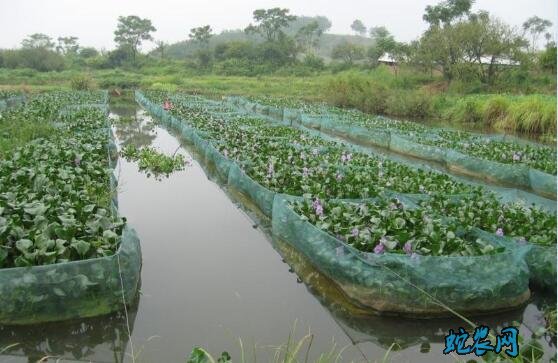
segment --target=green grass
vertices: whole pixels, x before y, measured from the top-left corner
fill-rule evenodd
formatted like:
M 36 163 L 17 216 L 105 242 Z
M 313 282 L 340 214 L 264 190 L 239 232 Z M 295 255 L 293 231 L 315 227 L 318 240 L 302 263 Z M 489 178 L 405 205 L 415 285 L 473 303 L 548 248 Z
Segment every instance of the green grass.
M 525 82 L 533 84 L 528 86 L 541 94 L 511 95 L 497 93 L 463 94 L 469 92 L 489 92 L 493 90 L 466 85 L 456 82 L 448 88 L 440 78 L 405 67 L 396 72 L 383 65 L 373 70 L 350 70 L 336 74 L 326 71 L 320 74 L 306 77 L 271 75 L 252 77 L 203 74 L 178 62 L 170 62 L 140 68 L 97 70 L 67 70 L 60 72 L 39 72 L 28 69 L 0 69 L 0 89 L 11 88 L 27 91 L 41 91 L 55 89 L 67 89 L 84 75 L 91 78 L 91 83 L 103 89 L 130 89 L 137 88 L 165 90 L 174 92 L 180 90 L 199 93 L 215 97 L 230 95 L 283 97 L 311 101 L 327 101 L 335 106 L 356 108 L 372 114 L 381 114 L 401 118 L 439 120 L 459 124 L 477 124 L 517 132 L 550 135 L 552 140 L 556 134 L 556 97 L 555 88 L 539 86 L 535 76 Z

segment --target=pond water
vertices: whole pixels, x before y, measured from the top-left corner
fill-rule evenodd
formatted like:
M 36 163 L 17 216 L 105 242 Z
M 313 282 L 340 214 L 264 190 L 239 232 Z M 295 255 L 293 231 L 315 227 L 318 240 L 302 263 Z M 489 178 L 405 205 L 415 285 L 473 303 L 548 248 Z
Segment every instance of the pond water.
M 395 362 L 455 362 L 459 357 L 442 355 L 444 336 L 448 330 L 467 326 L 459 319 L 418 320 L 370 315 L 350 304 L 329 280 L 315 270 L 299 253 L 280 241 L 272 241 L 264 226 L 256 225 L 219 185 L 209 180 L 203 168 L 194 160 L 190 166 L 159 181 L 140 172 L 136 164 L 119 160 L 119 209 L 137 231 L 141 241 L 143 260 L 141 290 L 137 303 L 127 309 L 105 317 L 26 327 L 0 327 L 0 362 L 34 362 L 46 356 L 52 357 L 52 361 L 134 362 L 184 362 L 194 345 L 201 346 L 216 355 L 228 350 L 235 361 L 241 361 L 240 337 L 247 361 L 267 362 L 273 358 L 274 347 L 287 343 L 291 331 L 296 327 L 293 339 L 299 340 L 310 331 L 313 335 L 309 356 L 310 361 L 334 348 L 343 349 L 341 361 L 381 361 L 390 349 L 388 360 Z M 160 127 L 141 109 L 129 105 L 112 109 L 113 115 L 121 117 L 114 130 L 119 145 L 152 146 L 167 154 L 177 152 L 189 157 L 189 153 L 169 131 Z M 494 328 L 501 328 L 515 321 L 521 323 L 520 333 L 527 338 L 542 324 L 540 308 L 544 303 L 556 304 L 538 296 L 521 309 L 492 316 L 470 319 Z M 538 340 L 548 360 L 554 353 L 556 344 L 543 337 Z

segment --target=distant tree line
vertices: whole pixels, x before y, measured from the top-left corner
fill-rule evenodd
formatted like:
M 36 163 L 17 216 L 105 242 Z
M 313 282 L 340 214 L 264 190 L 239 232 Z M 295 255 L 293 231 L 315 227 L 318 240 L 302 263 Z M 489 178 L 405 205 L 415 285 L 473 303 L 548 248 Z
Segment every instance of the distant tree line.
M 354 37 L 328 34 L 332 22 L 321 16 L 314 17 L 294 16 L 285 8 L 258 9 L 253 12 L 253 22 L 242 31 L 228 31 L 216 35 L 209 24 L 189 29 L 188 40 L 172 45 L 152 37 L 156 29 L 150 21 L 133 15 L 119 17 L 114 37 L 117 48 L 110 51 L 99 51 L 90 47 L 82 47 L 75 36 L 61 36 L 55 40 L 44 34 L 32 34 L 23 40 L 19 49 L 0 50 L 0 68 L 30 68 L 40 71 L 57 71 L 74 67 L 106 68 L 137 67 L 158 62 L 177 61 L 176 48 L 190 49 L 182 58 L 186 66 L 206 72 L 235 75 L 252 75 L 272 72 L 287 67 L 319 71 L 329 68 L 335 70 L 354 67 L 373 68 L 386 61 L 394 66 L 395 71 L 403 64 L 423 72 L 440 75 L 449 82 L 456 80 L 478 82 L 489 85 L 497 81 L 501 74 L 512 68 L 527 72 L 533 69 L 556 72 L 556 43 L 548 30 L 552 25 L 551 21 L 534 16 L 526 20 L 519 29 L 510 26 L 485 11 L 472 11 L 473 0 L 446 0 L 434 5 L 427 6 L 422 17 L 429 27 L 417 40 L 407 43 L 397 41 L 385 26 L 377 25 L 369 28 L 358 18 L 351 25 Z M 146 41 L 154 42 L 155 47 L 149 54 L 142 54 L 141 46 Z M 543 36 L 545 41 L 544 49 L 540 51 L 538 44 Z M 327 55 L 323 53 L 325 46 L 329 46 Z

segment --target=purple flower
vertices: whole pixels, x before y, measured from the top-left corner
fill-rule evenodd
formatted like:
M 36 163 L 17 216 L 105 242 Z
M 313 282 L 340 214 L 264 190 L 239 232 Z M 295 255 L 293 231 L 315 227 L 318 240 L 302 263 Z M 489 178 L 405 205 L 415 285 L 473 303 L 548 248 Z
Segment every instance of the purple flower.
M 313 209 L 314 209 L 317 216 L 323 216 L 323 207 L 321 204 L 320 200 L 317 198 L 313 201 L 312 205 Z
M 350 154 L 347 154 L 346 159 L 348 161 L 350 161 L 352 157 L 352 154 L 348 153 Z
M 501 237 L 504 236 L 504 232 L 502 228 L 498 228 L 495 233 L 496 235 Z
M 515 152 L 513 155 L 512 159 L 514 160 L 512 161 L 520 161 L 521 159 L 521 152 Z
M 347 158 L 345 154 L 344 153 L 341 155 L 341 159 L 342 163 L 345 163 L 347 160 Z
M 409 241 L 405 243 L 403 247 L 403 251 L 408 255 L 410 255 L 412 252 L 412 247 L 410 242 Z
M 302 175 L 304 178 L 308 177 L 309 173 L 309 169 L 307 167 L 303 167 L 303 171 Z
M 374 251 L 375 254 L 380 254 L 384 253 L 385 249 L 385 246 L 380 242 L 375 246 Z
M 351 235 L 354 237 L 358 237 L 359 233 L 359 229 L 357 228 L 353 228 L 351 232 Z
M 274 173 L 274 167 L 272 162 L 270 160 L 268 167 L 268 174 L 267 176 L 270 180 L 273 177 Z
M 318 149 L 314 148 L 312 151 L 312 154 L 315 156 L 317 156 L 319 152 L 318 153 Z

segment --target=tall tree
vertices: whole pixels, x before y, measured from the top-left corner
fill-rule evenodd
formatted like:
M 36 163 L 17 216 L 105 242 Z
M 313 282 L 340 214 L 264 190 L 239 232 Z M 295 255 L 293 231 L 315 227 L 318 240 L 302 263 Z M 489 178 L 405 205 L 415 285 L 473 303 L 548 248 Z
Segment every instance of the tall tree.
M 361 20 L 357 19 L 353 21 L 353 22 L 351 25 L 351 29 L 358 35 L 364 36 L 366 33 L 367 29 L 363 22 Z
M 74 36 L 70 36 L 68 37 L 58 37 L 58 44 L 56 48 L 57 51 L 65 55 L 76 55 L 79 49 L 78 38 Z
M 284 34 L 282 29 L 288 26 L 290 22 L 295 20 L 296 16 L 289 14 L 289 9 L 283 8 L 273 8 L 269 9 L 258 9 L 253 12 L 253 17 L 256 24 L 254 25 L 250 24 L 244 31 L 248 33 L 256 33 L 265 37 L 268 42 L 279 40 Z
M 502 63 L 508 63 L 516 61 L 519 57 L 520 50 L 526 43 L 523 37 L 517 34 L 511 27 L 497 19 L 493 18 L 486 12 L 481 11 L 477 15 L 469 20 L 458 23 L 452 31 L 456 33 L 455 38 L 464 52 L 463 54 L 465 63 L 475 65 L 481 81 L 487 84 L 493 84 L 495 79 L 502 68 Z
M 343 60 L 346 64 L 351 65 L 354 61 L 359 60 L 364 58 L 365 49 L 362 46 L 345 41 L 339 44 L 333 48 L 331 56 L 334 59 L 338 59 Z
M 425 9 L 425 13 L 423 16 L 423 20 L 429 23 L 431 27 L 436 26 L 443 26 L 451 24 L 453 21 L 458 20 L 464 16 L 469 15 L 472 6 L 475 0 L 445 0 L 434 6 L 428 5 Z
M 307 16 L 297 16 L 297 18 L 289 23 L 288 27 L 285 29 L 285 33 L 294 36 L 300 31 L 300 29 L 313 23 L 317 21 L 319 29 L 322 33 L 326 33 L 331 28 L 332 24 L 328 18 L 324 16 L 315 16 L 311 17 Z
M 213 36 L 212 29 L 210 25 L 206 25 L 206 26 L 197 27 L 190 30 L 190 34 L 189 35 L 190 39 L 194 41 L 203 46 L 207 46 L 209 43 L 210 38 Z
M 367 55 L 369 61 L 372 66 L 377 66 L 379 58 L 388 52 L 393 57 L 395 52 L 399 45 L 394 38 L 386 28 L 382 26 L 377 27 L 372 27 L 369 32 L 370 36 L 374 42 L 372 46 L 368 48 Z
M 151 33 L 156 31 L 156 28 L 154 27 L 149 19 L 143 19 L 134 15 L 129 16 L 119 16 L 117 28 L 115 32 L 114 31 L 115 36 L 114 40 L 121 48 L 131 50 L 133 61 L 135 62 L 139 47 L 140 47 L 143 41 L 148 40 L 153 40 Z
M 552 22 L 549 20 L 541 18 L 537 16 L 532 16 L 523 23 L 522 27 L 524 31 L 530 33 L 531 37 L 531 50 L 534 54 L 537 46 L 538 39 L 542 33 L 546 32 L 547 29 L 552 26 Z
M 314 21 L 300 28 L 297 32 L 295 36 L 298 45 L 303 51 L 307 51 L 312 50 L 317 47 L 318 43 L 323 31 L 320 25 L 317 21 Z
M 22 47 L 28 49 L 43 49 L 52 50 L 55 45 L 51 37 L 45 34 L 39 33 L 35 33 L 30 35 L 22 41 Z

